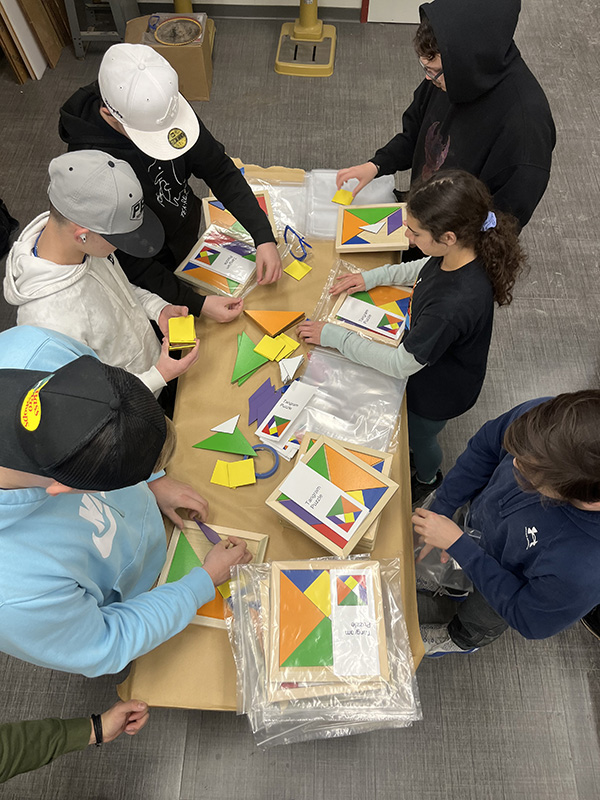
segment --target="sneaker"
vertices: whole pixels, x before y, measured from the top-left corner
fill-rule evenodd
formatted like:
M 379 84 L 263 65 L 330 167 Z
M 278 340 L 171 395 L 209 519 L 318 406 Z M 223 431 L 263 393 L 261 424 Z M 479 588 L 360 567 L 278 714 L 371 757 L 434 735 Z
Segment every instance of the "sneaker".
M 423 624 L 419 627 L 425 650 L 425 657 L 439 657 L 444 655 L 453 653 L 468 654 L 475 652 L 480 648 L 462 649 L 450 638 L 447 625 L 443 624 Z
M 416 475 L 411 478 L 411 485 L 412 505 L 413 509 L 422 504 L 427 497 L 440 486 L 443 480 L 443 476 L 442 472 L 438 470 L 435 478 L 432 483 L 423 483 L 417 479 Z
M 593 634 L 596 638 L 600 639 L 600 606 L 597 606 L 581 619 L 581 622 L 588 631 Z

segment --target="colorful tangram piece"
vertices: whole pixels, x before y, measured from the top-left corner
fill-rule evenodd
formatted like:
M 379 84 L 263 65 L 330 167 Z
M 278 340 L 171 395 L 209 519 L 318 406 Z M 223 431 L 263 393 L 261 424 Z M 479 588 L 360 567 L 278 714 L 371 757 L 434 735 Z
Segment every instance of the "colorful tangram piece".
M 225 207 L 222 202 L 213 197 L 205 199 L 204 207 L 206 214 L 205 225 L 215 224 L 221 227 L 229 228 L 233 231 L 248 234 L 243 225 Z M 258 203 L 265 214 L 269 217 L 269 208 L 264 193 L 258 193 L 255 196 Z
M 255 457 L 256 453 L 250 444 L 237 427 L 232 434 L 218 432 L 192 446 L 193 448 L 243 455 L 247 455 Z
M 332 633 L 330 576 L 327 570 L 292 569 L 280 571 L 280 598 L 279 666 L 284 667 L 312 667 L 333 665 L 333 638 Z
M 371 249 L 391 249 L 407 246 L 406 238 L 403 230 L 404 218 L 403 208 L 396 205 L 383 205 L 379 206 L 359 206 L 340 209 L 341 220 L 336 243 L 336 248 L 359 249 L 363 247 Z
M 249 413 L 248 424 L 255 422 L 262 421 L 270 409 L 275 405 L 281 394 L 281 390 L 276 391 L 269 377 L 249 398 Z
M 366 583 L 366 577 L 363 573 L 358 575 L 343 575 L 337 578 L 336 584 L 337 594 L 337 606 L 368 605 L 368 601 Z
M 238 335 L 238 349 L 234 368 L 231 380 L 231 383 L 238 382 L 239 386 L 260 367 L 268 362 L 269 359 L 255 352 L 255 344 L 245 332 Z
M 305 277 L 312 269 L 310 266 L 297 260 L 293 260 L 289 265 L 284 268 L 284 272 L 292 277 L 298 281 Z
M 383 472 L 383 468 L 385 461 L 382 457 L 354 450 L 348 446 L 344 447 L 353 455 L 361 460 L 372 468 L 380 472 Z M 310 451 L 316 440 L 315 438 L 311 438 L 306 447 L 306 452 Z
M 408 314 L 412 292 L 408 290 L 398 287 L 388 286 L 378 286 L 368 291 L 358 292 L 352 295 L 354 298 L 376 306 L 384 311 L 405 317 L 405 328 L 409 329 L 409 318 Z
M 334 195 L 331 202 L 341 205 L 346 206 L 350 205 L 353 201 L 354 197 L 352 192 L 344 189 L 339 189 Z
M 245 310 L 244 313 L 253 320 L 264 333 L 272 337 L 276 336 L 297 322 L 300 322 L 304 316 L 304 312 L 292 311 L 250 310 Z
M 291 338 L 284 333 L 282 333 L 275 337 L 274 341 L 283 344 L 283 348 L 276 357 L 275 360 L 279 362 L 283 359 L 291 355 L 300 345 L 300 343 Z
M 285 344 L 282 342 L 268 335 L 264 335 L 257 345 L 254 347 L 255 352 L 271 361 L 276 360 L 278 355 L 284 350 Z
M 196 339 L 195 327 L 195 323 L 193 315 L 186 315 L 188 316 L 170 317 L 168 323 L 169 351 L 179 350 L 191 347 L 194 347 Z
M 183 532 L 181 531 L 165 583 L 177 581 L 186 575 L 194 568 L 203 566 L 203 562 L 196 553 Z M 230 583 L 228 581 L 217 587 L 219 593 L 214 599 L 197 610 L 199 615 L 217 619 L 224 619 L 224 602 L 231 594 Z
M 211 483 L 232 488 L 256 483 L 256 475 L 253 459 L 245 459 L 240 461 L 228 462 L 217 460 L 211 479 Z
M 301 365 L 304 359 L 304 355 L 300 355 L 293 358 L 283 358 L 279 360 L 281 379 L 283 383 L 287 383 L 293 380 L 296 372 Z
M 239 414 L 210 429 L 215 432 L 219 432 L 228 434 L 232 434 L 235 430 L 240 417 Z

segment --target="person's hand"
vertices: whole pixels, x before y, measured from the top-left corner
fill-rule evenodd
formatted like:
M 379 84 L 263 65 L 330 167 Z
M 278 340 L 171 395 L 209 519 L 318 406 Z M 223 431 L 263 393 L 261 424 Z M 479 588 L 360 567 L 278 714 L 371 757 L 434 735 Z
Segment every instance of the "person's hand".
M 250 562 L 252 558 L 252 554 L 247 548 L 246 542 L 242 539 L 230 535 L 228 538 L 215 545 L 207 554 L 203 563 L 203 567 L 212 579 L 215 586 L 219 586 L 230 578 L 230 568 L 237 564 L 245 564 Z
M 355 198 L 360 191 L 377 176 L 378 170 L 377 166 L 372 161 L 351 167 L 339 170 L 336 177 L 336 186 L 339 191 L 345 182 L 354 178 L 358 179 L 359 183 L 353 191 L 353 198 Z
M 202 521 L 207 521 L 209 506 L 207 501 L 191 487 L 167 476 L 148 482 L 148 487 L 153 493 L 161 512 L 180 527 L 184 527 L 184 521 L 177 513 L 176 509 L 183 508 L 187 510 L 190 519 L 198 518 Z
M 344 292 L 351 294 L 360 291 L 365 291 L 366 288 L 363 274 L 359 273 L 357 274 L 348 274 L 337 277 L 335 285 L 330 290 L 331 295 L 336 296 Z
M 463 530 L 449 518 L 418 507 L 413 513 L 412 522 L 415 531 L 425 545 L 416 561 L 422 560 L 435 547 L 444 551 L 458 540 L 463 534 Z M 446 563 L 449 554 L 443 553 L 442 563 Z
M 193 348 L 178 360 L 171 358 L 169 351 L 169 341 L 167 336 L 165 336 L 161 346 L 161 354 L 157 363 L 156 368 L 167 383 L 185 372 L 197 361 L 199 353 L 199 340 L 197 339 Z
M 123 733 L 130 735 L 135 735 L 145 726 L 149 718 L 149 706 L 144 702 L 132 699 L 126 702 L 119 701 L 107 711 L 101 714 L 101 719 L 104 743 L 111 742 Z M 89 744 L 94 744 L 96 741 L 92 722 L 91 727 L 91 734 Z
M 256 251 L 257 283 L 261 285 L 271 284 L 277 281 L 281 278 L 283 269 L 279 252 L 274 242 L 266 242 L 257 246 Z
M 218 296 L 207 296 L 204 301 L 202 308 L 202 315 L 221 323 L 231 322 L 241 314 L 243 309 L 243 299 L 234 299 Z
M 297 331 L 299 337 L 309 344 L 320 345 L 321 335 L 325 322 L 315 321 L 305 321 L 298 326 Z
M 189 315 L 189 309 L 185 306 L 178 306 L 169 304 L 169 305 L 164 306 L 160 313 L 157 323 L 164 336 L 168 338 L 168 319 L 175 317 L 184 317 Z

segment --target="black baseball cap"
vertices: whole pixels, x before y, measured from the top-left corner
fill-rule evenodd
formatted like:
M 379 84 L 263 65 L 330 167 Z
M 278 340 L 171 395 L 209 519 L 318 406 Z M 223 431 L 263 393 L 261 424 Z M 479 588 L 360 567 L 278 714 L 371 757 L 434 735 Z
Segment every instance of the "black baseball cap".
M 166 424 L 163 412 L 151 391 L 134 375 L 120 368 L 108 366 L 92 356 L 83 356 L 52 372 L 12 369 L 0 369 L 0 466 L 50 478 L 72 488 L 91 491 L 109 491 L 133 485 L 149 478 L 157 461 L 166 437 Z

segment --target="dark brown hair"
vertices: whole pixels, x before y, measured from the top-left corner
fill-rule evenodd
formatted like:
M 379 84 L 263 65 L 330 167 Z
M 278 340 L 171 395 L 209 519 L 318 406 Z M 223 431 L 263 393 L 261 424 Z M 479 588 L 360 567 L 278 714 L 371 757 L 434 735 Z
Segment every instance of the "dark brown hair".
M 496 211 L 496 226 L 484 231 L 482 227 L 493 207 L 491 195 L 484 183 L 472 175 L 462 170 L 439 171 L 426 181 L 412 185 L 407 201 L 408 210 L 425 230 L 438 242 L 445 232 L 453 232 L 461 246 L 472 247 L 484 266 L 493 287 L 494 299 L 500 306 L 509 304 L 512 300 L 512 290 L 517 277 L 525 263 L 525 257 L 518 239 L 519 226 L 515 217 Z
M 49 208 L 50 218 L 54 220 L 59 226 L 63 226 L 71 222 L 63 215 L 50 203 Z
M 417 29 L 413 42 L 414 47 L 419 57 L 427 61 L 433 60 L 440 52 L 435 35 L 428 18 L 423 15 L 420 23 Z
M 565 502 L 600 502 L 600 390 L 589 389 L 571 393 L 564 393 L 529 410 L 512 422 L 506 431 L 503 446 L 517 461 L 519 471 L 532 488 L 550 490 Z

